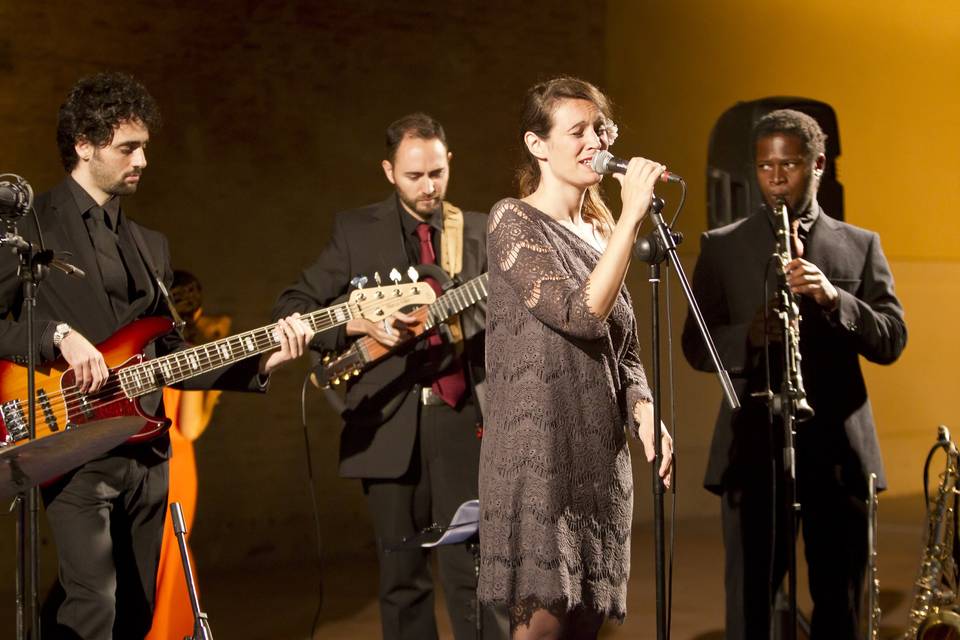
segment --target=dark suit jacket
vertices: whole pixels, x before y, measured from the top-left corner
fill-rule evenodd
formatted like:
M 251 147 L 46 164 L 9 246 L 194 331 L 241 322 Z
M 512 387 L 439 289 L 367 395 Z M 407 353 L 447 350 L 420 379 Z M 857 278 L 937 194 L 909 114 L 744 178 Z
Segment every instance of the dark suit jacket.
M 365 478 L 398 478 L 408 469 L 417 435 L 419 409 L 418 402 L 419 390 L 450 360 L 436 357 L 421 339 L 414 349 L 408 349 L 388 358 L 349 384 L 346 397 L 340 446 L 340 473 L 342 477 Z M 304 270 L 298 281 L 281 294 L 274 309 L 274 317 L 283 317 L 295 311 L 303 313 L 329 305 L 348 292 L 350 280 L 357 275 L 364 275 L 371 279 L 375 271 L 385 278 L 393 267 L 405 273 L 408 261 L 403 242 L 400 207 L 395 194 L 383 201 L 362 208 L 336 214 L 331 238 L 315 263 Z M 486 214 L 464 211 L 463 269 L 458 278 L 462 283 L 486 271 Z M 478 305 L 462 314 L 465 332 L 468 336 L 465 352 L 475 381 L 483 379 L 483 306 Z M 342 325 L 337 329 L 318 334 L 311 345 L 316 351 L 340 351 L 350 344 Z M 451 348 L 444 346 L 447 358 Z
M 95 251 L 75 200 L 66 179 L 52 189 L 36 198 L 35 206 L 45 246 L 84 271 L 87 275 L 80 280 L 53 268 L 40 286 L 36 309 L 38 340 L 34 346 L 41 362 L 55 359 L 52 337 L 57 322 L 65 322 L 96 346 L 134 318 L 117 318 L 108 299 L 97 263 Z M 28 354 L 27 329 L 21 284 L 17 275 L 18 259 L 6 249 L 0 254 L 0 356 L 24 363 Z M 137 306 L 139 316 L 170 314 L 152 278 L 156 274 L 168 288 L 173 280 L 167 240 L 162 234 L 140 226 L 125 216 L 126 234 L 136 227 L 140 232 L 150 259 L 133 260 L 125 253 L 138 285 L 142 285 L 147 294 Z M 260 390 L 256 380 L 257 358 L 252 358 L 235 365 L 184 382 L 177 387 L 188 389 L 216 388 L 242 390 Z M 147 357 L 162 355 L 187 346 L 175 332 L 160 339 L 147 350 Z M 32 217 L 24 217 L 18 224 L 21 235 L 35 243 L 39 239 Z M 154 398 L 142 400 L 146 411 L 155 411 L 159 405 L 159 393 Z M 147 264 L 152 264 L 156 272 L 152 275 Z
M 797 425 L 798 464 L 810 463 L 834 470 L 857 495 L 865 491 L 866 473 L 877 473 L 879 489 L 886 485 L 877 435 L 858 357 L 886 365 L 896 360 L 905 346 L 907 334 L 901 306 L 894 293 L 893 278 L 876 233 L 834 220 L 821 211 L 805 242 L 804 258 L 817 265 L 839 292 L 839 309 L 829 314 L 807 297 L 800 296 L 802 373 L 808 398 L 817 415 L 811 420 Z M 724 403 L 716 422 L 704 486 L 718 493 L 737 479 L 738 466 L 769 463 L 766 404 L 750 397 L 749 393 L 765 388 L 762 350 L 748 347 L 747 333 L 755 315 L 763 304 L 765 276 L 771 300 L 777 287 L 769 259 L 776 250 L 775 233 L 766 215 L 760 213 L 704 234 L 693 280 L 693 289 L 725 365 L 730 370 L 742 408 L 733 415 Z M 688 315 L 683 335 L 683 350 L 692 367 L 705 371 L 714 371 L 693 319 Z M 780 359 L 772 359 L 774 391 L 778 390 Z

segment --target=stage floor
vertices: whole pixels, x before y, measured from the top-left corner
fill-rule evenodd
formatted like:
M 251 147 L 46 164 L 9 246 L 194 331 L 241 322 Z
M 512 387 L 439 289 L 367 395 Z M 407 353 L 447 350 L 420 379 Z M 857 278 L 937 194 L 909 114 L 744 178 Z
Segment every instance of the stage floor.
M 228 638 L 273 639 L 306 639 L 318 604 L 319 586 L 317 574 L 306 570 L 314 564 L 308 556 L 298 567 L 279 567 L 252 577 L 240 571 L 203 576 L 204 604 L 211 617 L 214 633 Z M 713 518 L 681 520 L 678 524 L 674 568 L 672 637 L 677 640 L 721 640 L 723 636 L 723 566 L 719 519 Z M 920 495 L 892 499 L 881 498 L 879 536 L 879 573 L 883 614 L 881 638 L 893 638 L 904 628 L 920 558 L 923 515 Z M 339 558 L 329 549 L 323 575 L 324 598 L 322 614 L 314 638 L 325 640 L 349 640 L 379 637 L 379 620 L 376 599 L 376 564 L 373 557 Z M 601 638 L 655 638 L 655 586 L 653 576 L 653 529 L 646 525 L 635 528 L 633 538 L 633 563 L 628 594 L 628 615 L 623 625 L 607 624 Z M 442 638 L 452 638 L 441 597 L 438 593 L 438 620 Z M 800 610 L 810 613 L 805 573 L 800 571 Z
M 202 557 L 197 559 L 200 576 L 202 606 L 209 614 L 215 637 L 243 640 L 306 640 L 319 603 L 321 578 L 312 549 L 305 549 L 302 562 L 290 566 L 222 571 L 204 570 Z M 717 518 L 698 518 L 678 521 L 674 568 L 672 636 L 675 640 L 719 640 L 723 638 L 723 564 L 719 522 Z M 893 638 L 904 628 L 920 557 L 924 519 L 920 495 L 897 498 L 880 498 L 879 569 L 883 615 L 881 638 Z M 322 575 L 323 605 L 314 639 L 349 640 L 379 637 L 379 619 L 376 598 L 376 564 L 374 556 L 344 557 L 328 546 Z M 628 614 L 624 625 L 607 624 L 601 638 L 655 638 L 652 527 L 644 525 L 634 528 L 632 569 L 628 595 Z M 0 583 L 0 628 L 4 637 L 13 637 L 13 575 Z M 438 592 L 437 603 L 440 638 L 452 638 L 441 596 Z M 810 606 L 801 560 L 799 607 L 809 614 Z

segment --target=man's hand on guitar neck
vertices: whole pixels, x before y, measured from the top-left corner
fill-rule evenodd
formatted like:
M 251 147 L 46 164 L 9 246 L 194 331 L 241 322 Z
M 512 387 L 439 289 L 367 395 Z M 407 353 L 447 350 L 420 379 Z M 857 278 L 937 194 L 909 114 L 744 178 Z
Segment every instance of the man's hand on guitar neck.
M 374 322 L 363 318 L 356 318 L 349 321 L 346 326 L 346 332 L 348 336 L 368 335 L 386 347 L 391 348 L 414 334 L 407 327 L 421 322 L 415 317 L 398 311 L 386 317 L 383 321 Z
M 259 369 L 260 376 L 269 376 L 272 371 L 286 363 L 300 357 L 307 351 L 309 342 L 315 334 L 300 317 L 300 313 L 294 313 L 289 316 L 278 321 L 276 330 L 280 338 L 280 349 L 263 355 L 260 362 Z
M 74 371 L 76 378 L 76 383 L 80 392 L 85 394 L 97 391 L 109 377 L 109 371 L 103 356 L 96 347 L 77 331 L 72 330 L 64 337 L 59 346 L 62 357 Z

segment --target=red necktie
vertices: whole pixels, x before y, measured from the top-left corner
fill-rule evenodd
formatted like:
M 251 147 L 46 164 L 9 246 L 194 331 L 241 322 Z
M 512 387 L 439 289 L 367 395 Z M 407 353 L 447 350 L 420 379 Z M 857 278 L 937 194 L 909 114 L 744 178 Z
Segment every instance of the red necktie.
M 466 386 L 462 364 L 459 357 L 456 357 L 448 372 L 437 377 L 432 384 L 432 391 L 452 407 L 456 407 L 465 392 Z M 420 240 L 420 248 L 421 264 L 436 264 L 436 258 L 431 239 L 432 228 L 426 223 L 419 223 L 416 229 L 417 234 Z M 430 334 L 428 340 L 429 345 L 435 347 L 443 344 L 443 340 L 435 328 Z M 429 277 L 424 278 L 440 297 L 442 290 L 438 282 Z

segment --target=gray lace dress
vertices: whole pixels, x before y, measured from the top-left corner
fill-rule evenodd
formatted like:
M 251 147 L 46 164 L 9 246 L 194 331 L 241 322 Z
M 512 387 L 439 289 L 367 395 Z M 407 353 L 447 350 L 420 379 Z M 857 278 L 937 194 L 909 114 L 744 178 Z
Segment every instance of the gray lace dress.
M 624 286 L 608 319 L 600 321 L 585 304 L 587 281 L 601 254 L 549 216 L 518 200 L 505 198 L 494 206 L 488 221 L 488 252 L 490 287 L 487 315 L 486 351 L 488 407 L 480 460 L 480 521 L 481 567 L 479 590 L 481 601 L 507 605 L 513 625 L 527 624 L 534 610 L 545 609 L 557 615 L 580 607 L 620 619 L 625 616 L 633 495 L 631 464 L 626 428 L 634 425 L 631 406 L 650 395 L 638 351 L 636 323 L 629 294 Z

